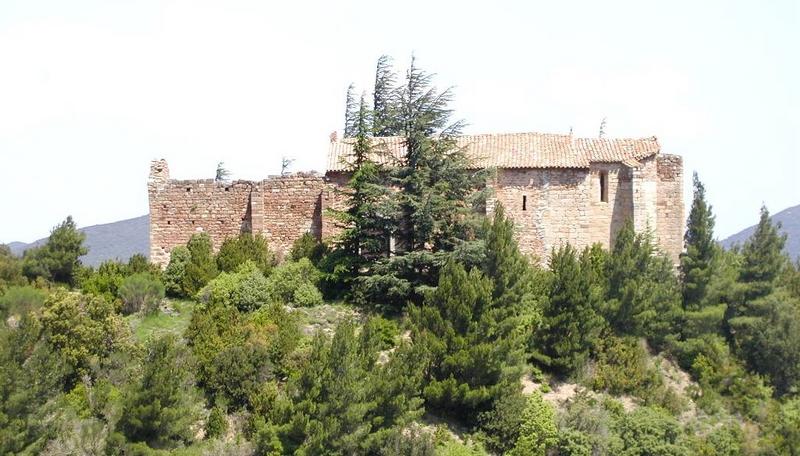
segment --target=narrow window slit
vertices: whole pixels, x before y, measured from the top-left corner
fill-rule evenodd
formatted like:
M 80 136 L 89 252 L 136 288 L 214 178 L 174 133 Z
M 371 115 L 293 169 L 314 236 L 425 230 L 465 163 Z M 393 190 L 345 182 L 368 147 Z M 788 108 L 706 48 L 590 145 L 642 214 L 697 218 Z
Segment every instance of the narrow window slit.
M 522 200 L 522 210 L 525 211 L 527 210 L 527 195 L 523 195 Z
M 600 202 L 608 202 L 608 171 L 600 171 L 599 177 L 600 179 Z

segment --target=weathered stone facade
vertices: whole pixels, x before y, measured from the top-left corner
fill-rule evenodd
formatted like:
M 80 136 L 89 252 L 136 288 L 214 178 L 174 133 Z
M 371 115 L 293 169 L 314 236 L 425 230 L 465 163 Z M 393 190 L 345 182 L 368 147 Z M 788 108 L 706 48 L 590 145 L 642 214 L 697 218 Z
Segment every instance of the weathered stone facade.
M 680 156 L 661 154 L 655 138 L 639 140 L 577 140 L 565 135 L 515 134 L 511 143 L 502 135 L 473 136 L 469 139 L 480 143 L 480 153 L 490 153 L 497 160 L 482 159 L 481 166 L 491 166 L 497 169 L 489 183 L 494 193 L 487 205 L 488 216 L 500 202 L 515 223 L 521 250 L 544 261 L 553 248 L 568 242 L 580 248 L 597 242 L 610 247 L 622 223 L 631 218 L 637 231 L 651 229 L 661 249 L 677 263 L 682 246 L 684 220 L 682 160 Z M 286 253 L 297 238 L 308 231 L 319 239 L 330 239 L 337 231 L 324 209 L 341 205 L 341 194 L 335 190 L 347 182 L 347 171 L 336 164 L 348 144 L 332 143 L 327 174 L 305 173 L 272 177 L 259 181 L 171 180 L 166 161 L 160 160 L 152 162 L 148 186 L 150 205 L 150 248 L 152 261 L 162 265 L 168 262 L 170 249 L 186 243 L 193 233 L 203 231 L 209 233 L 216 249 L 227 238 L 245 231 L 263 234 L 276 252 Z

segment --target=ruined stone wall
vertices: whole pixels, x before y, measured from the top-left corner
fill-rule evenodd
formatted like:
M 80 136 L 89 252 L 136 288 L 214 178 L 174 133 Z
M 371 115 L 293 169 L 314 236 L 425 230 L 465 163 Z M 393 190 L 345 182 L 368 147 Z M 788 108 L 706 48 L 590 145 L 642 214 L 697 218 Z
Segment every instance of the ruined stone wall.
M 329 209 L 341 210 L 345 208 L 345 197 L 338 189 L 345 188 L 349 179 L 349 175 L 342 172 L 329 172 L 326 176 L 326 184 L 323 190 L 322 197 L 322 224 L 321 239 L 326 242 L 332 242 L 341 231 L 337 225 L 335 220 L 331 216 Z
M 312 173 L 303 173 L 289 176 L 278 176 L 267 179 L 260 182 L 261 197 L 260 202 L 263 209 L 263 222 L 261 226 L 254 226 L 254 232 L 260 232 L 265 236 L 272 250 L 281 254 L 287 254 L 296 240 L 308 231 L 319 240 L 322 232 L 322 193 L 325 185 L 323 177 Z
M 216 249 L 225 238 L 238 235 L 241 231 L 250 231 L 249 203 L 253 183 L 248 181 L 216 182 L 212 179 L 202 180 L 170 180 L 166 162 L 162 160 L 151 164 L 151 176 L 148 185 L 150 213 L 150 257 L 153 262 L 165 265 L 169 259 L 169 253 L 174 246 L 185 244 L 194 233 L 203 231 L 209 234 Z
M 683 162 L 681 156 L 662 154 L 657 157 L 657 177 L 658 181 L 657 200 L 657 220 L 656 239 L 660 247 L 670 256 L 674 264 L 678 264 L 679 256 L 683 249 L 683 236 L 685 223 L 683 199 Z
M 262 233 L 267 239 L 271 249 L 280 255 L 286 254 L 296 239 L 308 232 L 319 238 L 322 231 L 321 208 L 321 194 L 325 185 L 323 176 L 312 173 L 302 173 L 286 176 L 278 176 L 259 181 L 247 181 L 219 182 L 212 179 L 200 180 L 171 180 L 167 164 L 163 159 L 152 163 L 148 187 L 150 214 L 150 257 L 152 261 L 163 266 L 168 263 L 171 250 L 178 245 L 185 245 L 194 233 L 207 232 L 216 251 L 226 238 L 238 236 L 242 232 Z
M 487 215 L 491 216 L 497 203 L 502 203 L 509 217 L 514 221 L 521 250 L 546 262 L 552 249 L 568 242 L 579 249 L 597 242 L 611 248 L 616 234 L 626 220 L 632 219 L 637 230 L 652 229 L 660 246 L 676 264 L 682 248 L 683 225 L 682 160 L 678 156 L 661 155 L 641 161 L 634 169 L 619 163 L 593 163 L 589 169 L 499 169 L 488 185 L 493 188 L 493 195 L 487 203 Z M 328 212 L 330 208 L 342 209 L 345 197 L 335 189 L 346 186 L 347 173 L 329 173 L 325 177 L 312 173 L 273 177 L 260 181 L 216 182 L 212 180 L 171 180 L 166 162 L 160 159 L 152 163 L 148 188 L 150 200 L 150 258 L 158 264 L 166 265 L 173 247 L 185 244 L 194 232 L 208 232 L 216 250 L 225 238 L 247 231 L 264 234 L 273 250 L 281 254 L 287 253 L 296 239 L 308 231 L 318 239 L 331 241 L 339 231 Z M 607 173 L 607 201 L 601 201 L 600 173 Z

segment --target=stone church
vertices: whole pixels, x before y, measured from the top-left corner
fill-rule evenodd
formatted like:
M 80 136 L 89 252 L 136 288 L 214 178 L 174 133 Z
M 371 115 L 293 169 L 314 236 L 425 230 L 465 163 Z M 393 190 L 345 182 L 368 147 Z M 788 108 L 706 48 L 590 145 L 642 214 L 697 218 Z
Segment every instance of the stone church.
M 634 139 L 576 138 L 571 135 L 536 133 L 462 135 L 457 138 L 458 146 L 464 149 L 474 169 L 491 168 L 495 170 L 487 184 L 493 191 L 486 208 L 488 216 L 499 202 L 514 221 L 521 251 L 546 259 L 551 249 L 567 242 L 579 248 L 596 243 L 611 246 L 618 230 L 627 219 L 631 219 L 637 231 L 651 230 L 659 246 L 676 264 L 682 248 L 684 219 L 682 158 L 676 155 L 663 154 L 656 137 Z M 326 214 L 326 208 L 339 206 L 341 197 L 335 188 L 347 182 L 347 160 L 352 154 L 351 139 L 338 140 L 332 135 L 325 175 L 313 172 L 269 177 L 259 181 L 171 180 L 166 160 L 152 161 L 148 185 L 150 216 L 150 259 L 165 266 L 172 248 L 186 243 L 194 232 L 208 232 L 216 249 L 224 239 L 245 231 L 264 234 L 274 251 L 286 253 L 297 238 L 309 232 L 322 241 L 335 235 L 336 228 Z M 402 137 L 386 137 L 373 139 L 380 160 L 390 163 L 403 157 Z

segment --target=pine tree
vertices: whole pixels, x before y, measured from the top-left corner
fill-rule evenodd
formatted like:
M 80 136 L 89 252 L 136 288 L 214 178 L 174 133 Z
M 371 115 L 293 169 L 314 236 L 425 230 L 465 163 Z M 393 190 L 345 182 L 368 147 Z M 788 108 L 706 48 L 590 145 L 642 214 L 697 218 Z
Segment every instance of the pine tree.
M 681 269 L 683 284 L 683 294 L 684 308 L 693 310 L 697 310 L 701 307 L 706 296 L 706 290 L 713 273 L 713 261 L 717 257 L 719 248 L 713 238 L 714 218 L 711 207 L 705 199 L 705 189 L 696 172 L 693 175 L 694 196 L 691 209 L 687 222 L 687 228 L 684 238 L 686 250 L 681 256 Z
M 550 269 L 553 275 L 549 301 L 544 311 L 544 320 L 537 337 L 539 350 L 534 356 L 558 373 L 566 375 L 572 373 L 586 361 L 605 323 L 598 311 L 602 297 L 593 292 L 592 276 L 589 272 L 588 254 L 586 263 L 582 264 L 574 247 L 567 245 L 554 252 L 550 260 Z
M 154 340 L 149 343 L 147 356 L 143 364 L 142 378 L 135 383 L 124 399 L 123 412 L 118 426 L 131 442 L 145 442 L 152 447 L 162 448 L 171 446 L 180 442 L 188 442 L 192 440 L 191 426 L 196 423 L 198 410 L 194 407 L 198 397 L 193 394 L 193 385 L 186 349 L 181 346 L 172 334 Z
M 31 279 L 42 277 L 61 283 L 74 284 L 74 276 L 81 264 L 80 257 L 88 253 L 88 249 L 83 245 L 86 235 L 78 230 L 76 224 L 70 215 L 62 223 L 53 228 L 46 244 L 42 246 L 26 251 L 24 257 L 22 266 L 24 275 Z
M 379 137 L 393 136 L 399 133 L 397 126 L 396 112 L 397 108 L 397 100 L 396 75 L 392 67 L 392 58 L 386 55 L 382 55 L 377 62 L 374 88 L 373 95 L 373 111 L 374 115 L 373 130 L 374 136 Z
M 768 295 L 774 288 L 774 283 L 780 276 L 787 264 L 787 258 L 783 252 L 786 239 L 786 234 L 780 234 L 781 224 L 774 225 L 771 220 L 767 208 L 762 205 L 759 223 L 754 233 L 746 242 L 742 250 L 743 262 L 740 274 L 740 282 L 746 286 L 746 300 Z
M 345 138 L 353 137 L 356 133 L 356 127 L 358 112 L 358 105 L 354 93 L 354 84 L 351 83 L 347 88 L 346 97 L 345 118 L 345 122 L 343 134 Z
M 380 257 L 388 256 L 389 236 L 394 230 L 396 208 L 387 181 L 387 174 L 381 165 L 375 161 L 371 143 L 371 114 L 362 95 L 355 119 L 355 133 L 352 158 L 347 168 L 350 178 L 345 189 L 339 191 L 345 202 L 343 209 L 333 209 L 329 210 L 341 231 L 336 240 L 332 254 L 322 261 L 320 266 L 326 273 L 326 282 L 347 286 L 360 274 L 369 273 L 363 269 Z
M 653 242 L 651 232 L 635 233 L 632 222 L 629 220 L 618 233 L 613 249 L 606 263 L 606 274 L 608 279 L 606 317 L 614 329 L 620 334 L 647 337 L 652 343 L 660 344 L 675 327 L 674 322 L 681 316 L 680 287 L 674 274 L 671 261 L 657 250 Z
M 525 333 L 532 335 L 534 330 L 541 323 L 542 310 L 546 303 L 549 283 L 546 279 L 546 273 L 539 268 L 533 266 L 530 259 L 523 255 L 519 250 L 514 231 L 514 224 L 505 214 L 504 206 L 497 204 L 492 222 L 486 220 L 484 225 L 485 259 L 481 267 L 484 274 L 493 279 L 493 290 L 492 295 L 496 311 L 499 315 L 498 320 L 509 318 L 518 318 L 520 327 Z
M 419 304 L 426 289 L 435 286 L 439 268 L 444 264 L 449 253 L 473 239 L 479 227 L 474 210 L 482 193 L 477 191 L 485 181 L 485 176 L 471 171 L 464 151 L 456 145 L 455 136 L 460 131 L 461 123 L 450 121 L 452 111 L 447 107 L 453 98 L 451 90 L 438 92 L 432 84 L 433 76 L 420 70 L 413 59 L 404 86 L 399 91 L 397 118 L 400 134 L 403 138 L 404 152 L 399 164 L 392 172 L 392 182 L 399 190 L 394 198 L 399 206 L 397 223 L 395 256 L 375 265 L 370 277 L 365 277 L 359 285 L 372 302 L 380 302 L 397 310 L 410 300 Z
M 477 425 L 479 416 L 492 410 L 494 403 L 505 395 L 518 391 L 523 363 L 523 335 L 519 328 L 518 320 L 498 314 L 496 306 L 492 299 L 493 282 L 475 268 L 468 272 L 459 264 L 451 260 L 442 268 L 437 288 L 429 294 L 421 307 L 411 306 L 409 313 L 414 344 L 420 346 L 424 354 L 420 360 L 425 374 L 423 392 L 426 402 L 426 409 L 455 418 L 469 426 Z

